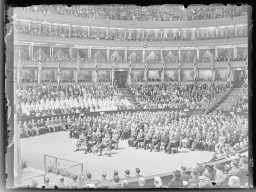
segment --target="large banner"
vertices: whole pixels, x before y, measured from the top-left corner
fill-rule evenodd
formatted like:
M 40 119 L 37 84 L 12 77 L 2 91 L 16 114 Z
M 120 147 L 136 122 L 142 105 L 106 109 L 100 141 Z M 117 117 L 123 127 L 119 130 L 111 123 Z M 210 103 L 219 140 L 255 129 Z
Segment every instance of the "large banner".
M 72 82 L 74 80 L 73 75 L 74 77 L 73 72 L 73 70 L 65 70 L 61 71 L 61 81 L 66 82 Z
M 78 73 L 78 81 L 81 82 L 92 82 L 92 71 L 80 70 Z
M 138 71 L 132 71 L 132 80 L 135 81 L 140 81 L 138 82 L 144 81 L 144 71 L 142 70 Z
M 199 80 L 203 80 L 210 81 L 212 80 L 212 71 L 210 70 L 199 70 Z
M 181 71 L 181 81 L 193 81 L 194 79 L 194 71 L 191 69 L 184 69 L 182 70 Z
M 42 71 L 42 81 L 45 82 L 51 82 L 56 81 L 55 74 L 55 70 L 51 69 L 46 69 Z
M 171 50 L 167 51 L 163 51 L 163 54 L 165 62 L 169 64 L 170 63 L 176 63 L 178 60 L 178 51 L 176 50 Z
M 22 82 L 33 82 L 37 80 L 37 76 L 34 69 L 23 69 L 21 74 L 21 78 Z
M 161 80 L 161 71 L 159 70 L 149 70 L 148 73 L 148 80 L 151 81 L 157 81 Z
M 103 82 L 110 82 L 111 80 L 111 71 L 105 71 L 101 70 L 103 71 L 98 71 L 98 81 Z
M 178 81 L 178 70 L 165 70 L 165 76 L 164 77 L 165 81 Z
M 218 81 L 226 81 L 227 79 L 227 70 L 225 69 L 216 69 L 215 80 Z

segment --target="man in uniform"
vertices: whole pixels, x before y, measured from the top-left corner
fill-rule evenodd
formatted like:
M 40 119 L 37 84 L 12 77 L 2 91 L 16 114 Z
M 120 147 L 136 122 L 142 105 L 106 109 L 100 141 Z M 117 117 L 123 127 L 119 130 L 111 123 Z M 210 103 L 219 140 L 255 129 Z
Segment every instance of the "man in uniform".
M 158 152 L 160 149 L 160 132 L 158 131 L 156 132 L 155 132 L 152 139 L 151 150 L 149 151 L 151 151 L 155 148 Z
M 136 148 L 136 150 L 139 146 L 138 145 L 144 141 L 144 133 L 142 127 L 139 131 L 139 132 L 135 141 L 134 145 Z

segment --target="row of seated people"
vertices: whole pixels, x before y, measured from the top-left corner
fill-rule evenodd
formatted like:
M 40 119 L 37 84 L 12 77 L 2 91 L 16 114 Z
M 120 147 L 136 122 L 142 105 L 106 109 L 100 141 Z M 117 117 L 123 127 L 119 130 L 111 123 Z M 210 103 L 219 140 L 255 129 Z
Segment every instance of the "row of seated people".
M 182 6 L 165 5 L 161 6 L 150 6 L 146 7 L 132 6 L 108 5 L 110 6 L 73 6 L 71 7 L 58 5 L 50 6 L 45 6 L 33 6 L 24 8 L 24 12 L 28 9 L 35 12 L 41 12 L 45 14 L 50 14 L 69 15 L 77 17 L 81 17 L 99 19 L 124 20 L 152 21 L 172 21 L 193 20 L 197 20 L 214 19 L 228 17 L 234 17 L 247 15 L 248 6 L 192 6 L 185 8 Z
M 87 116 L 56 118 L 50 123 L 48 119 L 45 124 L 38 126 L 37 124 L 43 123 L 43 120 L 33 121 L 33 120 L 20 123 L 19 128 L 21 131 L 22 136 L 29 136 L 33 133 L 38 134 L 43 131 L 49 132 L 58 131 L 58 129 L 70 129 L 70 136 L 78 139 L 77 146 L 78 150 L 82 144 L 84 152 L 97 152 L 101 155 L 103 149 L 108 149 L 107 154 L 111 156 L 112 144 L 118 144 L 119 139 L 128 139 L 128 144 L 133 147 L 166 152 L 167 153 L 175 153 L 180 148 L 186 148 L 194 150 L 205 150 L 217 152 L 216 157 L 229 156 L 239 150 L 248 146 L 247 135 L 248 127 L 247 118 L 234 114 L 230 114 L 216 113 L 208 115 L 197 115 L 187 116 L 186 112 L 178 111 L 160 111 L 156 112 L 145 111 L 141 112 L 129 112 L 107 113 L 96 116 Z
M 210 85 L 202 83 L 195 83 L 193 84 L 178 85 L 170 84 L 148 85 L 143 84 L 139 85 L 135 85 L 131 87 L 131 90 L 135 96 L 136 100 L 139 104 L 144 105 L 144 109 L 155 108 L 179 108 L 183 107 L 188 108 L 194 108 L 198 109 L 202 108 L 206 108 L 209 103 L 210 103 L 211 99 L 215 97 L 223 92 L 229 88 L 229 84 L 221 84 L 217 85 L 213 84 Z
M 17 97 L 19 101 L 18 110 L 20 115 L 25 116 L 38 116 L 55 115 L 75 113 L 86 112 L 104 111 L 126 109 L 133 109 L 135 106 L 126 98 L 121 99 L 115 96 L 116 90 L 112 85 L 102 85 L 68 84 L 70 85 L 53 86 L 49 85 L 32 88 L 22 89 L 17 91 Z M 137 101 L 140 105 L 144 105 L 144 109 L 159 108 L 178 108 L 182 107 L 193 108 L 204 108 L 215 95 L 220 93 L 227 88 L 227 85 L 207 86 L 207 84 L 189 85 L 175 85 L 161 84 L 159 85 L 143 85 L 132 87 L 132 91 Z
M 156 123 L 151 126 L 146 124 L 133 128 L 132 126 L 130 137 L 128 142 L 130 146 L 152 150 L 161 151 L 168 153 L 177 152 L 178 148 L 188 148 L 194 150 L 200 150 L 215 151 L 217 158 L 231 155 L 248 146 L 247 135 L 247 119 L 238 115 L 228 116 L 221 114 L 216 114 L 206 115 L 202 117 L 198 116 L 182 117 L 177 120 L 172 120 L 168 123 Z M 232 118 L 238 118 L 234 121 Z
M 85 84 L 69 83 L 71 84 L 67 84 L 51 85 L 52 84 L 39 85 L 35 87 L 24 86 L 17 90 L 17 99 L 21 102 L 29 102 L 41 100 L 41 99 L 52 98 L 57 99 L 55 98 L 70 97 L 77 97 L 82 96 L 98 98 L 102 98 L 114 96 L 116 89 L 116 88 L 110 85 L 100 84 L 100 83 L 96 85 L 92 84 Z
M 248 33 L 247 26 L 239 27 L 235 28 L 226 28 L 214 30 L 210 29 L 183 30 L 161 29 L 150 30 L 142 29 L 133 29 L 135 30 L 127 29 L 119 29 L 99 28 L 88 27 L 66 26 L 50 24 L 30 23 L 16 22 L 14 26 L 15 28 L 15 32 L 28 35 L 37 36 L 54 37 L 64 39 L 74 38 L 77 39 L 89 39 L 104 40 L 139 41 L 181 41 L 196 40 L 217 39 L 228 38 L 243 37 L 247 37 Z
M 58 86 L 52 85 L 45 85 L 34 88 L 33 87 L 23 88 L 17 91 L 17 98 L 19 101 L 18 110 L 20 115 L 29 116 L 43 116 L 52 115 L 67 114 L 85 112 L 105 111 L 114 110 L 118 110 L 129 107 L 133 107 L 131 103 L 125 98 L 119 99 L 118 97 L 114 97 L 117 91 L 116 88 L 110 85 L 98 84 L 100 85 L 90 85 L 70 83 L 72 84 L 62 84 Z
M 168 176 L 163 177 L 155 176 L 150 179 L 144 176 L 140 169 L 136 167 L 134 175 L 129 169 L 125 170 L 123 174 L 116 170 L 114 171 L 113 175 L 107 175 L 106 173 L 102 173 L 101 178 L 94 179 L 92 173 L 87 171 L 87 173 L 70 177 L 57 176 L 51 177 L 47 174 L 42 181 L 37 181 L 34 179 L 25 187 L 32 188 L 60 188 L 109 188 L 221 188 L 225 187 L 236 188 L 245 188 L 249 187 L 248 176 L 248 157 L 245 155 L 241 155 L 238 153 L 232 157 L 232 160 L 228 160 L 223 163 L 216 163 L 212 165 L 206 164 L 198 164 L 194 167 L 186 167 L 182 166 L 181 168 L 171 172 Z M 132 178 L 134 182 L 130 182 Z

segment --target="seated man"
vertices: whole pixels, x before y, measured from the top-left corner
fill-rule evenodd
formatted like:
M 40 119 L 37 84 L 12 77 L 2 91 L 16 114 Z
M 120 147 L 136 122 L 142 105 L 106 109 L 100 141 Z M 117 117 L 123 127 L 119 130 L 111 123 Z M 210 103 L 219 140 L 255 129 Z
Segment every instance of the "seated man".
M 160 132 L 155 132 L 153 136 L 152 141 L 151 150 L 149 151 L 151 151 L 155 148 L 158 152 L 160 149 L 160 143 L 161 145 L 160 140 Z
M 161 135 L 161 149 L 160 150 L 166 151 L 169 140 L 169 134 L 167 130 L 166 130 L 162 132 Z
M 135 146 L 134 145 L 135 140 L 136 142 L 137 135 L 136 131 L 132 131 L 131 136 L 128 141 L 128 145 L 131 147 Z
M 107 134 L 102 140 L 101 144 L 99 146 L 99 154 L 101 157 L 104 148 L 108 149 L 107 150 L 107 154 L 110 156 L 111 155 L 112 141 L 110 135 L 111 134 Z
M 144 134 L 143 129 L 140 129 L 134 144 L 135 147 L 138 148 L 138 145 L 144 141 Z
M 113 132 L 113 136 L 112 137 L 114 147 L 117 151 L 119 142 L 120 136 L 120 135 L 119 131 L 115 129 Z
M 144 143 L 144 149 L 148 149 L 148 145 L 151 145 L 152 142 L 152 138 L 154 133 L 152 129 L 150 131 L 149 129 L 145 136 Z M 151 146 L 150 147 L 151 149 Z

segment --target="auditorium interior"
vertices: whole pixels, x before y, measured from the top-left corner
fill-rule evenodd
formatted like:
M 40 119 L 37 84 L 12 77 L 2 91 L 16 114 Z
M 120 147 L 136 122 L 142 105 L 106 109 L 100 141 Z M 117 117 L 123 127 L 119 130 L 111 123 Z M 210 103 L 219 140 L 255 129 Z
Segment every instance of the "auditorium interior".
M 92 6 L 38 5 L 13 9 L 14 45 L 14 67 L 15 141 L 15 179 L 17 187 L 72 188 L 197 188 L 249 187 L 248 173 L 248 5 L 193 5 L 186 8 L 180 5 L 164 5 L 143 7 L 130 5 L 98 5 Z

